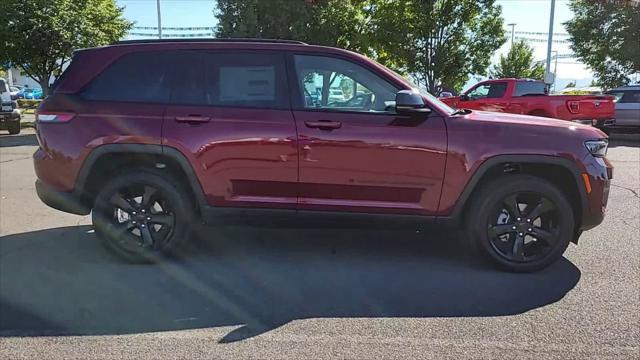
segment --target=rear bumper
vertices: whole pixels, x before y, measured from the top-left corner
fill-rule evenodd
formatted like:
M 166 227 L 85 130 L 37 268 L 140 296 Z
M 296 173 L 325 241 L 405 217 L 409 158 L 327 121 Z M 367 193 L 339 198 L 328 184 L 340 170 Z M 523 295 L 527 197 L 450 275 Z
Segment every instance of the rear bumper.
M 0 112 L 0 124 L 3 124 L 10 121 L 12 122 L 21 120 L 20 119 L 20 113 L 18 110 L 14 110 L 10 112 Z
M 616 121 L 615 117 L 610 119 L 576 119 L 571 121 L 574 122 L 587 125 L 591 125 L 598 128 L 602 128 L 606 127 L 615 126 Z
M 79 215 L 88 215 L 91 209 L 84 205 L 79 196 L 77 196 L 73 193 L 58 191 L 38 180 L 37 179 L 35 185 L 37 194 L 43 203 L 57 210 Z

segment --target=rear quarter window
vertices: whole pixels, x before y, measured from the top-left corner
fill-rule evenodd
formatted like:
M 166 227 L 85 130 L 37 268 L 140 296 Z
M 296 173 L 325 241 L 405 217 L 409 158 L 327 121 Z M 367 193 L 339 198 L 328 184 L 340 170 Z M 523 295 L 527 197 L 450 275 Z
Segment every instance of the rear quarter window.
M 167 70 L 171 64 L 171 54 L 167 52 L 140 52 L 126 55 L 117 60 L 90 82 L 80 94 L 84 98 L 88 100 L 109 101 L 136 102 L 165 103 L 169 101 L 170 95 Z

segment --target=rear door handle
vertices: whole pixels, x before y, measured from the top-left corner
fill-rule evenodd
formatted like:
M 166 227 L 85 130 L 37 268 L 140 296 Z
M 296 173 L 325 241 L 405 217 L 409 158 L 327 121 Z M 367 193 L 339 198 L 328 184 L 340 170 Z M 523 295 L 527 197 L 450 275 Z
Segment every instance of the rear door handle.
M 317 128 L 323 130 L 329 130 L 338 129 L 341 127 L 342 123 L 338 121 L 318 120 L 320 121 L 305 121 L 305 125 L 310 128 Z
M 203 116 L 197 115 L 189 115 L 187 116 L 176 116 L 175 119 L 177 122 L 194 123 L 201 123 L 208 122 L 210 121 L 210 117 Z

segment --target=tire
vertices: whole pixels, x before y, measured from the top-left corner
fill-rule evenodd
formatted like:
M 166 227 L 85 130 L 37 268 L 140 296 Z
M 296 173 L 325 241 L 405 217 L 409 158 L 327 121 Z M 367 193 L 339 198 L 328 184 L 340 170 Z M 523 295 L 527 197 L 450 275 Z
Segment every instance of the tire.
M 529 272 L 541 270 L 559 259 L 566 249 L 574 233 L 575 221 L 572 207 L 561 191 L 550 182 L 534 176 L 517 174 L 504 176 L 484 185 L 474 197 L 465 214 L 467 236 L 474 250 L 479 251 L 496 265 L 504 269 L 515 272 Z
M 20 122 L 18 121 L 13 122 L 13 121 L 7 123 L 7 129 L 10 135 L 11 134 L 12 135 L 19 134 L 21 130 Z
M 134 263 L 146 263 L 162 261 L 165 257 L 178 254 L 191 236 L 191 224 L 195 223 L 196 215 L 194 203 L 187 192 L 165 173 L 154 169 L 123 172 L 108 182 L 96 196 L 92 213 L 92 219 L 96 233 L 106 248 L 122 259 Z

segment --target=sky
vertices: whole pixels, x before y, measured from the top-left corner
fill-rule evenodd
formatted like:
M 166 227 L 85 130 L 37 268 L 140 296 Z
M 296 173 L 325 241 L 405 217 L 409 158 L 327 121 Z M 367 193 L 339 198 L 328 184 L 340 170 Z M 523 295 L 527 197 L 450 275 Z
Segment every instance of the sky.
M 529 43 L 534 49 L 534 59 L 543 61 L 546 56 L 546 35 L 520 34 L 516 32 L 538 32 L 547 33 L 549 28 L 549 13 L 551 0 L 498 0 L 497 4 L 501 6 L 506 30 L 510 39 L 511 29 L 506 24 L 515 23 L 516 38 L 523 37 L 530 39 Z M 217 23 L 213 13 L 215 5 L 215 0 L 161 0 L 162 27 L 214 27 Z M 125 18 L 135 22 L 137 27 L 157 27 L 156 0 L 116 0 L 119 6 L 123 6 Z M 593 75 L 584 65 L 580 64 L 574 59 L 558 59 L 557 72 L 557 87 L 562 88 L 570 81 L 576 81 L 578 86 L 589 86 Z M 554 33 L 567 34 L 562 24 L 574 16 L 568 6 L 569 0 L 556 0 L 556 4 L 554 20 Z M 555 42 L 551 48 L 561 54 L 571 54 L 568 44 Z M 506 42 L 495 54 L 491 61 L 496 62 L 501 54 L 505 54 L 509 49 L 510 41 Z M 134 33 L 152 33 L 156 30 L 133 29 Z M 207 33 L 207 30 L 195 30 L 181 33 Z M 557 35 L 554 40 L 566 40 L 567 36 Z M 467 87 L 479 80 L 472 79 L 467 83 Z M 144 37 L 137 36 L 130 39 Z M 165 33 L 172 32 L 166 29 Z

